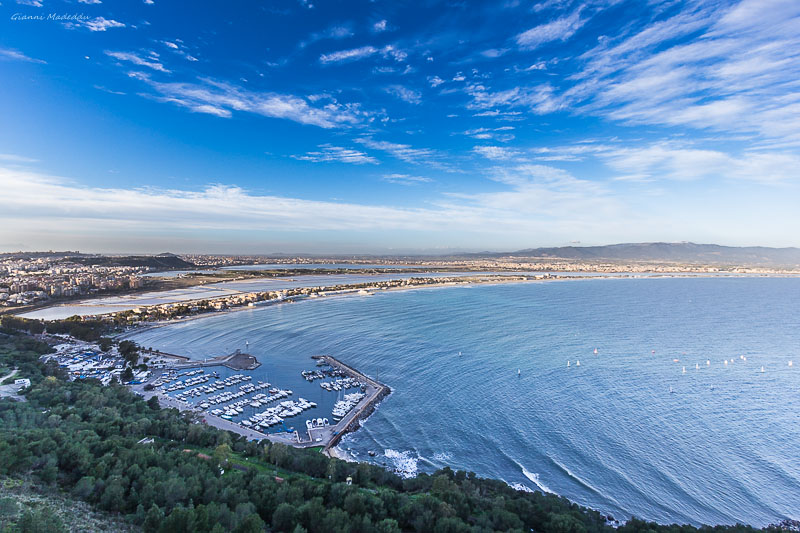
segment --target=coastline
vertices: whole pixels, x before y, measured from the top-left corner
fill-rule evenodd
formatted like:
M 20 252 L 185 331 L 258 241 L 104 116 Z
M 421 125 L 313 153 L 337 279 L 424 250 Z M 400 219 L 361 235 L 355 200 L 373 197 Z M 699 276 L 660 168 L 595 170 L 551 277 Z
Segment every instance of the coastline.
M 403 279 L 392 279 L 355 283 L 359 288 L 348 288 L 342 284 L 339 289 L 328 286 L 303 285 L 289 289 L 268 289 L 249 291 L 237 289 L 235 284 L 262 281 L 274 281 L 279 278 L 265 277 L 225 280 L 211 284 L 199 283 L 177 289 L 173 288 L 130 292 L 123 295 L 134 300 L 141 295 L 150 294 L 155 298 L 173 291 L 216 285 L 213 289 L 218 289 L 226 294 L 182 299 L 168 299 L 158 303 L 131 303 L 121 302 L 107 305 L 108 311 L 80 314 L 80 307 L 94 307 L 93 302 L 109 297 L 105 294 L 89 298 L 38 304 L 21 308 L 3 308 L 0 313 L 36 320 L 62 320 L 66 318 L 28 317 L 22 315 L 65 307 L 75 308 L 73 315 L 103 319 L 138 308 L 181 305 L 193 305 L 203 301 L 212 301 L 258 293 L 307 289 L 315 288 L 327 293 L 318 297 L 329 297 L 341 293 L 356 292 L 361 288 L 375 294 L 385 290 L 399 290 L 456 285 L 482 285 L 518 283 L 533 281 L 566 281 L 600 279 L 627 279 L 718 278 L 735 279 L 758 278 L 799 278 L 800 272 L 627 272 L 543 271 L 525 271 L 521 270 L 504 272 L 483 270 L 485 271 L 462 271 L 463 276 L 446 278 L 447 281 L 391 287 L 369 287 L 370 284 L 397 283 L 412 279 L 439 279 L 427 277 L 421 271 L 420 276 Z M 203 312 L 198 315 L 203 316 L 236 310 L 243 306 L 238 305 L 229 308 Z M 307 295 L 304 297 L 290 296 L 286 301 L 297 301 L 314 296 Z M 196 317 L 192 316 L 167 319 L 168 322 Z M 490 276 L 494 279 L 483 281 L 477 278 Z M 270 300 L 260 301 L 258 305 L 270 304 Z M 341 275 L 359 275 L 359 273 Z
M 507 280 L 503 281 L 476 283 L 444 283 L 391 288 L 385 290 L 403 290 L 427 288 L 433 289 L 450 288 L 470 288 L 475 285 L 498 285 L 512 283 L 523 283 L 523 281 L 512 281 Z M 660 275 L 656 276 L 588 276 L 554 278 L 547 281 L 567 281 L 597 279 L 669 279 L 673 278 L 718 277 L 716 276 L 690 276 Z M 328 455 L 346 461 L 360 462 L 338 444 L 329 448 Z M 205 316 L 212 316 L 220 313 L 251 309 L 250 307 L 244 306 L 235 308 L 188 317 L 180 320 L 191 320 Z M 134 329 L 131 334 L 153 327 L 164 327 L 178 320 L 168 320 L 156 325 L 145 326 L 141 329 Z M 326 297 L 339 296 L 359 296 L 353 292 L 342 292 L 326 295 Z M 320 299 L 304 297 L 295 301 L 313 300 Z M 747 278 L 766 277 L 762 275 L 756 276 L 748 275 Z M 270 438 L 270 440 L 286 443 L 285 439 L 279 440 Z M 795 276 L 767 276 L 784 278 Z M 283 302 L 274 302 L 269 305 L 276 305 Z M 544 280 L 527 280 L 531 281 L 546 281 Z

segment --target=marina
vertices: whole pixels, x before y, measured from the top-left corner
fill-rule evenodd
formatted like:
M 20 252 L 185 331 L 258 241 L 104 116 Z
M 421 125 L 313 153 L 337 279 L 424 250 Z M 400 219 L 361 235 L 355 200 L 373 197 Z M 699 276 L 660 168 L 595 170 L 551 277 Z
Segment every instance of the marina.
M 282 388 L 262 380 L 254 380 L 251 374 L 235 373 L 224 377 L 210 367 L 224 367 L 239 370 L 244 362 L 247 370 L 254 370 L 260 366 L 247 363 L 253 356 L 236 351 L 232 355 L 199 361 L 163 352 L 154 352 L 177 359 L 171 367 L 158 370 L 145 382 L 135 385 L 135 390 L 146 398 L 156 396 L 163 407 L 172 407 L 196 413 L 204 423 L 232 431 L 252 440 L 266 439 L 298 447 L 322 446 L 325 453 L 337 444 L 343 435 L 358 428 L 361 421 L 370 415 L 377 403 L 389 393 L 389 388 L 336 359 L 328 355 L 312 356 L 317 365 L 314 370 L 302 371 L 300 377 L 310 383 L 320 379 L 319 390 L 334 397 L 332 410 L 328 413 L 319 411 L 317 403 L 296 395 L 290 388 Z M 295 420 L 305 413 L 313 415 L 302 423 Z

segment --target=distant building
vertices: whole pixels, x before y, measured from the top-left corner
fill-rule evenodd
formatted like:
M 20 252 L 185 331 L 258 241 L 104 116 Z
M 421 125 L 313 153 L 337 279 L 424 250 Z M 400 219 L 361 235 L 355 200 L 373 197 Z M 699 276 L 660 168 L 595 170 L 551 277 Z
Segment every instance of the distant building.
M 19 389 L 30 387 L 31 383 L 30 379 L 24 378 L 20 379 L 16 379 L 14 383 L 15 386 Z

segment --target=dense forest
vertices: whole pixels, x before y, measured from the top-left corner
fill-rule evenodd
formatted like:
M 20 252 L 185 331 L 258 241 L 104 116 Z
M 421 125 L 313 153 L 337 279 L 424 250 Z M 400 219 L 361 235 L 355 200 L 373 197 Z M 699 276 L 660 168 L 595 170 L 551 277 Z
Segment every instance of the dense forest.
M 50 348 L 28 334 L 7 327 L 0 329 L 0 367 L 17 368 L 32 381 L 24 402 L 0 399 L 0 487 L 10 483 L 27 483 L 39 492 L 85 503 L 133 529 L 149 532 L 395 532 L 404 531 L 454 533 L 458 532 L 523 531 L 573 533 L 614 531 L 604 516 L 555 495 L 517 491 L 500 481 L 479 478 L 473 473 L 447 469 L 405 480 L 379 467 L 330 459 L 315 450 L 299 450 L 278 444 L 249 442 L 231 433 L 217 430 L 173 409 L 161 409 L 155 399 L 146 402 L 121 385 L 102 386 L 93 380 L 68 382 L 57 367 L 41 365 L 38 358 Z M 22 513 L 10 499 L 0 494 L 0 531 L 68 531 L 68 525 L 45 506 Z M 665 526 L 632 519 L 617 529 L 621 532 L 686 533 L 699 531 L 691 526 Z M 747 526 L 720 527 L 699 529 L 708 532 L 755 532 Z

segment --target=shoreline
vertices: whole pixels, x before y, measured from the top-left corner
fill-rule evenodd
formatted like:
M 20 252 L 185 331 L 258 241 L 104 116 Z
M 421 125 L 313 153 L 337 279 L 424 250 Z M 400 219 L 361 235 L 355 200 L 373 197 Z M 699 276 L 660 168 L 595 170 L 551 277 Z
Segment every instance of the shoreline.
M 62 320 L 66 318 L 26 317 L 22 315 L 65 307 L 74 307 L 77 316 L 103 319 L 118 313 L 124 313 L 137 308 L 167 305 L 192 305 L 202 301 L 210 301 L 249 294 L 292 290 L 318 288 L 322 290 L 328 288 L 330 293 L 323 296 L 332 296 L 339 290 L 328 287 L 309 285 L 286 289 L 268 289 L 253 291 L 244 291 L 235 288 L 236 283 L 248 283 L 260 281 L 274 281 L 282 278 L 268 277 L 249 278 L 224 280 L 212 283 L 200 283 L 178 288 L 169 288 L 140 291 L 131 291 L 121 295 L 98 295 L 94 297 L 49 303 L 42 303 L 20 308 L 1 308 L 0 313 L 35 320 Z M 521 283 L 529 281 L 559 281 L 597 279 L 665 279 L 724 278 L 728 279 L 771 278 L 791 279 L 800 277 L 799 272 L 638 272 L 528 271 L 521 270 L 504 272 L 483 270 L 485 271 L 461 271 L 464 281 L 454 281 L 385 288 L 362 287 L 366 290 L 376 292 L 383 290 L 403 290 L 415 288 L 465 284 L 473 285 L 490 284 Z M 107 305 L 114 308 L 104 312 L 80 314 L 80 308 L 103 307 L 92 303 L 106 298 L 127 297 L 135 300 L 138 296 L 152 293 L 153 298 L 174 291 L 189 290 L 198 287 L 209 287 L 227 292 L 221 295 L 196 298 L 167 300 L 159 303 L 141 304 L 121 302 Z M 363 281 L 357 285 L 368 285 L 374 283 L 392 283 L 404 281 L 408 279 L 438 279 L 425 276 L 426 272 L 414 272 L 421 275 L 402 279 L 391 279 L 379 281 Z M 529 278 L 524 280 L 517 279 L 482 281 L 473 279 L 482 276 L 492 276 L 496 278 Z M 240 306 L 199 314 L 204 315 L 233 310 Z M 449 272 L 438 272 L 444 279 Z M 360 275 L 357 271 L 341 275 Z M 229 285 L 229 287 L 211 287 L 213 285 Z M 269 299 L 258 303 L 269 303 Z M 458 279 L 454 276 L 448 280 Z M 290 278 L 289 281 L 300 281 Z M 289 297 L 297 300 L 301 298 Z
M 219 314 L 285 303 L 296 303 L 300 301 L 337 296 L 373 295 L 389 291 L 401 291 L 426 288 L 511 284 L 539 282 L 599 280 L 694 279 L 741 279 L 764 278 L 789 279 L 800 278 L 800 274 L 786 273 L 631 273 L 585 275 L 571 273 L 563 273 L 545 275 L 532 273 L 530 277 L 526 274 L 491 274 L 495 278 L 487 280 L 474 279 L 481 274 L 476 272 L 475 275 L 465 276 L 463 280 L 448 278 L 449 281 L 403 285 L 391 287 L 361 287 L 370 283 L 395 283 L 406 281 L 405 279 L 360 283 L 358 287 L 341 286 L 337 289 L 332 286 L 310 286 L 279 290 L 309 290 L 316 287 L 319 292 L 292 296 L 277 300 L 261 300 L 253 306 L 243 305 L 235 305 L 227 308 L 201 312 L 190 315 L 147 322 L 145 328 L 156 327 Z M 185 305 L 193 305 L 203 301 L 208 301 L 240 295 L 263 293 L 275 291 L 238 292 L 215 298 L 208 297 L 164 302 L 158 304 L 132 305 L 126 309 L 115 309 L 100 313 L 95 313 L 77 316 L 106 320 L 119 313 L 123 313 L 142 307 Z M 59 304 L 51 306 L 44 306 L 36 310 L 46 310 L 69 306 L 74 304 Z M 63 320 L 65 319 L 27 318 L 10 312 L 10 314 L 31 320 Z M 365 290 L 370 294 L 358 294 L 359 290 Z M 406 278 L 410 279 L 437 279 L 435 278 Z M 25 310 L 22 314 L 27 314 L 30 310 Z M 114 336 L 119 338 L 124 334 Z M 261 278 L 247 281 L 256 281 Z M 513 279 L 501 279 L 505 277 Z

